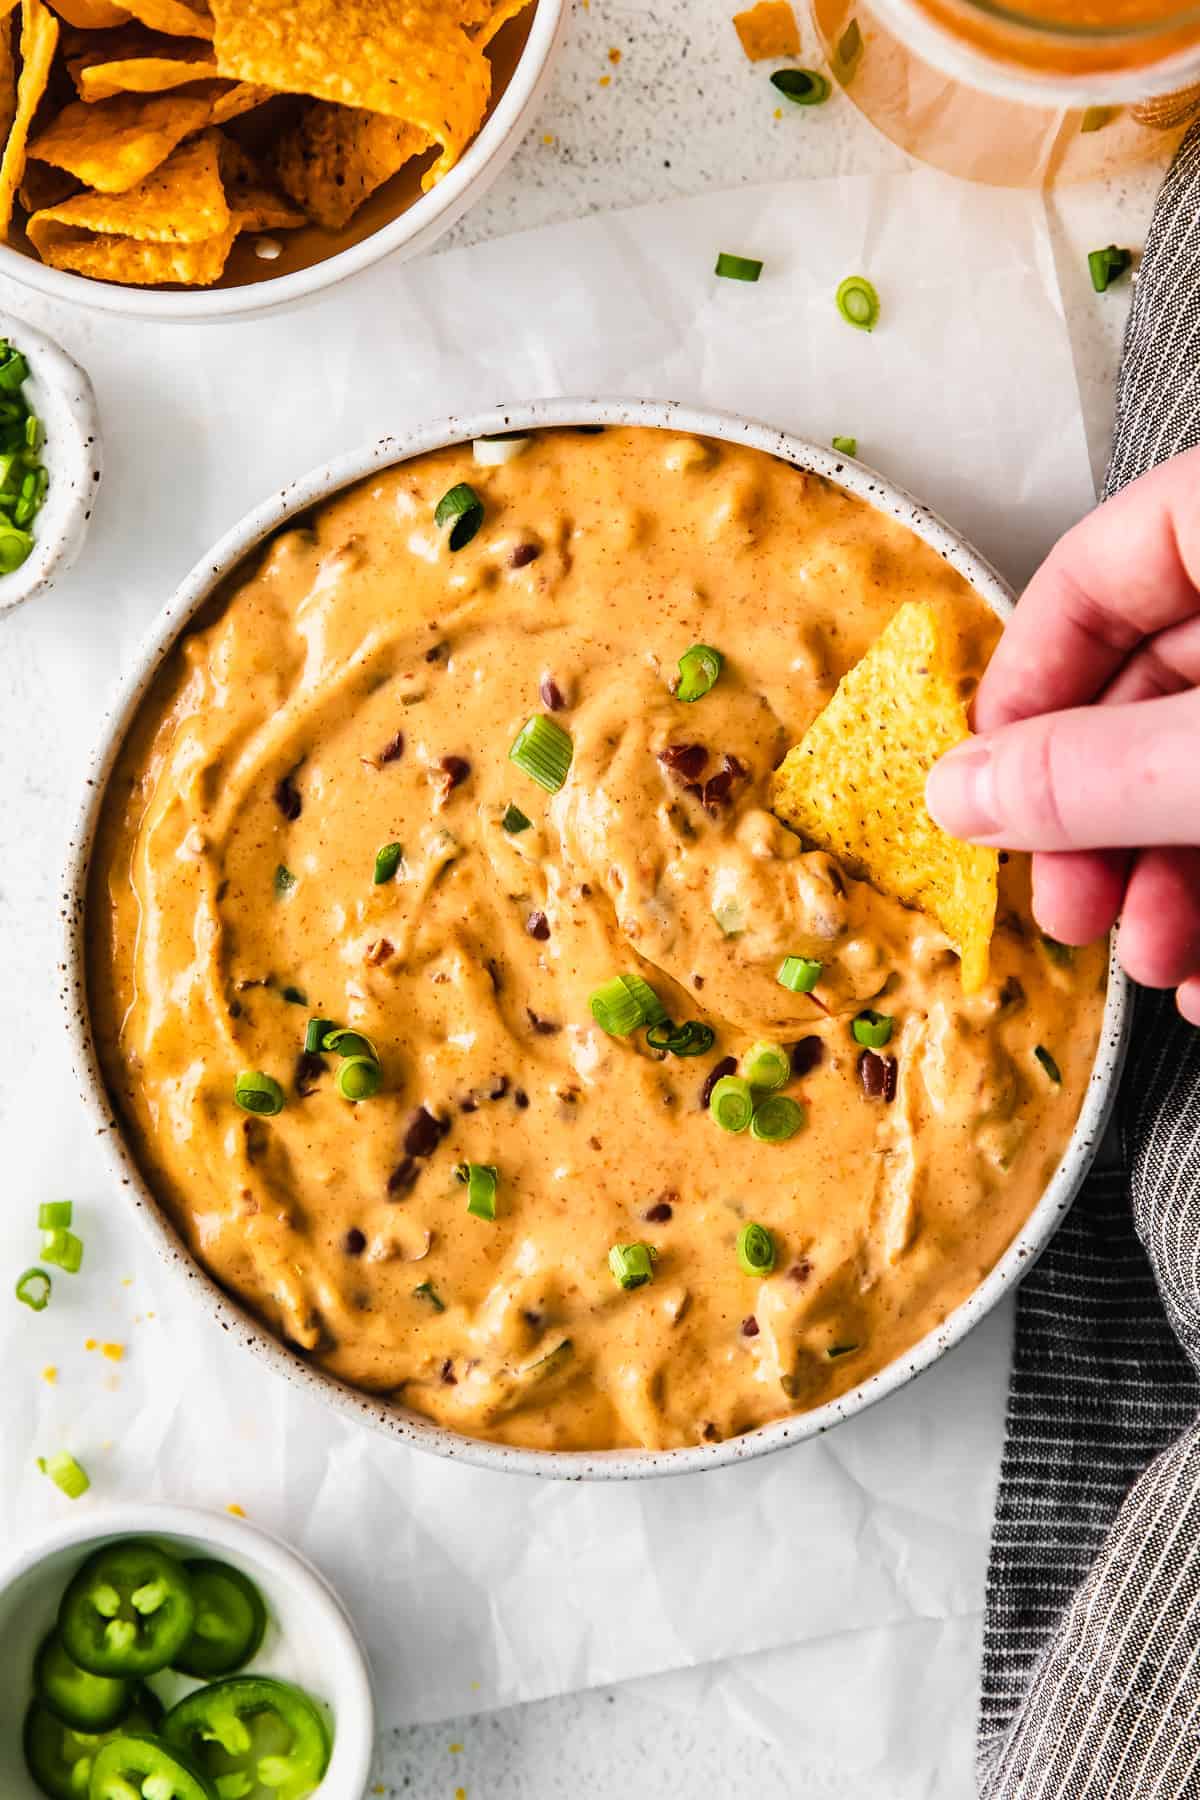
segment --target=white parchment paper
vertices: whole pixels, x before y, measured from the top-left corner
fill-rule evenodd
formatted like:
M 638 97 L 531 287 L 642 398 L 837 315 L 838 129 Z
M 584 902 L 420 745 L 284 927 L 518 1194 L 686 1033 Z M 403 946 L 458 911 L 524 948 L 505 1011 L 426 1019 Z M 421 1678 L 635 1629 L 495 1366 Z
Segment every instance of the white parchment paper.
M 87 751 L 114 681 L 175 582 L 223 529 L 276 485 L 327 456 L 419 419 L 534 393 L 641 394 L 737 409 L 820 439 L 855 434 L 862 456 L 933 503 L 1018 582 L 1092 497 L 1078 398 L 1040 204 L 1033 196 L 965 189 L 923 173 L 749 189 L 567 225 L 373 272 L 305 310 L 230 326 L 165 329 L 89 316 L 0 287 L 0 301 L 59 336 L 93 371 L 105 420 L 109 469 L 84 563 L 56 592 L 0 624 L 0 1121 L 4 1158 L 0 1243 L 0 1541 L 10 1543 L 68 1505 L 36 1471 L 35 1455 L 69 1446 L 94 1477 L 85 1506 L 149 1495 L 220 1507 L 232 1502 L 299 1543 L 339 1584 L 370 1642 L 384 1722 L 430 1720 L 604 1681 L 876 1628 L 968 1619 L 979 1609 L 1006 1372 L 1007 1320 L 1000 1315 L 912 1388 L 821 1441 L 727 1471 L 649 1484 L 570 1487 L 486 1474 L 407 1450 L 335 1419 L 229 1345 L 143 1245 L 75 1107 L 55 996 L 58 866 Z M 81 1275 L 56 1278 L 53 1306 L 37 1318 L 5 1297 L 21 1268 L 36 1260 L 38 1200 L 70 1195 L 88 1251 Z M 883 299 L 883 323 L 870 337 L 845 327 L 832 304 L 837 281 L 855 271 L 872 277 Z M 718 249 L 765 259 L 758 286 L 715 280 L 710 270 Z M 119 1364 L 84 1346 L 87 1338 L 126 1346 Z

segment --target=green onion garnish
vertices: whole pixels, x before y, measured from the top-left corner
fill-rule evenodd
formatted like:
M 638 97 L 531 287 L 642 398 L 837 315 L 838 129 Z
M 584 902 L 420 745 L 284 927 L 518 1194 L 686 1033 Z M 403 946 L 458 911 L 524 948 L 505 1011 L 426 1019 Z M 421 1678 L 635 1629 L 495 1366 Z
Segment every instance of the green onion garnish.
M 274 889 L 277 894 L 281 895 L 291 890 L 296 884 L 296 877 L 293 872 L 281 863 L 276 868 L 273 880 Z
M 776 978 L 778 983 L 793 992 L 807 994 L 813 991 L 820 979 L 824 964 L 819 960 L 789 955 L 779 967 Z
M 850 436 L 833 436 L 831 447 L 835 452 L 852 458 L 857 456 L 858 446 L 856 437 Z
M 806 69 L 782 69 L 773 73 L 770 78 L 772 86 L 794 104 L 807 107 L 820 105 L 828 99 L 831 91 L 831 85 L 827 77 L 817 71 Z
M 524 725 L 510 748 L 509 759 L 548 793 L 556 793 L 563 786 L 570 768 L 573 754 L 573 743 L 568 733 L 554 721 L 545 715 L 534 715 Z
M 653 1263 L 655 1253 L 651 1247 L 640 1241 L 630 1244 L 615 1244 L 609 1249 L 608 1260 L 610 1271 L 620 1287 L 625 1290 L 635 1289 L 650 1282 L 653 1277 Z
M 754 1088 L 768 1092 L 783 1087 L 791 1079 L 791 1060 L 789 1054 L 779 1046 L 762 1040 L 754 1044 L 744 1057 L 741 1069 L 742 1077 Z
M 714 1085 L 709 1102 L 709 1110 L 716 1122 L 722 1129 L 732 1133 L 740 1133 L 749 1126 L 754 1110 L 753 1094 L 748 1082 L 740 1076 L 724 1076 Z
M 442 497 L 435 510 L 434 521 L 439 528 L 453 521 L 449 539 L 449 547 L 452 553 L 466 546 L 477 533 L 485 517 L 483 505 L 476 491 L 468 483 L 458 483 Z
M 11 393 L 19 389 L 29 375 L 29 366 L 23 354 L 13 348 L 8 340 L 0 340 L 0 392 Z
M 356 1056 L 346 1058 L 339 1067 L 336 1080 L 339 1091 L 346 1100 L 356 1103 L 370 1098 L 377 1094 L 382 1084 L 382 1072 L 378 1063 L 373 1057 Z
M 6 525 L 0 517 L 0 575 L 14 572 L 27 559 L 32 549 L 33 539 L 29 532 Z
M 325 1033 L 320 1046 L 322 1050 L 344 1058 L 362 1058 L 378 1063 L 379 1059 L 377 1051 L 371 1040 L 361 1033 L 349 1028 L 335 1027 Z
M 1086 107 L 1081 118 L 1080 129 L 1081 134 L 1092 133 L 1101 129 L 1109 122 L 1112 116 L 1112 108 L 1102 105 Z
M 750 283 L 758 282 L 764 264 L 761 260 L 728 253 L 722 252 L 717 255 L 714 272 L 717 276 Z
M 426 1301 L 439 1313 L 444 1312 L 446 1307 L 431 1282 L 426 1280 L 413 1289 L 413 1297 Z
M 38 1212 L 38 1228 L 42 1230 L 51 1230 L 70 1227 L 73 1221 L 73 1204 L 69 1201 L 41 1203 Z
M 836 292 L 836 302 L 838 310 L 844 320 L 854 328 L 868 332 L 872 330 L 880 317 L 880 303 L 878 293 L 870 281 L 860 276 L 850 276 L 841 282 Z
M 472 446 L 474 459 L 478 465 L 486 467 L 502 466 L 527 450 L 531 440 L 528 432 L 490 434 L 474 441 Z
M 495 1199 L 499 1173 L 495 1166 L 472 1163 L 463 1163 L 456 1166 L 454 1172 L 456 1179 L 467 1186 L 467 1211 L 475 1217 L 494 1222 L 496 1215 Z
M 39 420 L 30 412 L 21 389 L 30 371 L 24 357 L 6 340 L 0 340 L 0 435 L 0 573 L 11 573 L 27 559 L 35 541 L 28 527 L 43 504 L 48 486 L 48 475 L 38 456 L 45 437 Z
M 747 1222 L 740 1229 L 736 1242 L 738 1262 L 743 1272 L 750 1276 L 765 1276 L 773 1270 L 776 1260 L 776 1252 L 773 1236 L 767 1228 L 756 1222 Z
M 1129 250 L 1112 245 L 1090 252 L 1088 256 L 1088 265 L 1094 289 L 1098 293 L 1102 293 L 1131 268 L 1133 258 Z
M 782 1094 L 773 1094 L 760 1102 L 755 1109 L 751 1122 L 751 1136 L 763 1143 L 779 1143 L 787 1141 L 801 1129 L 805 1121 L 804 1109 L 798 1102 Z
M 15 1288 L 16 1299 L 36 1312 L 44 1311 L 49 1302 L 52 1290 L 52 1282 L 50 1276 L 43 1270 L 35 1267 L 26 1270 L 17 1281 Z
M 392 880 L 403 858 L 403 847 L 396 841 L 380 847 L 375 857 L 373 881 L 375 885 L 382 885 Z
M 281 997 L 286 1003 L 305 1007 L 308 1003 L 307 996 L 303 990 L 293 985 L 287 985 L 281 991 Z
M 515 805 L 509 802 L 501 819 L 502 828 L 510 834 L 516 835 L 530 828 L 533 822 Z
M 47 1458 L 38 1458 L 38 1468 L 48 1476 L 65 1496 L 73 1500 L 77 1499 L 87 1492 L 91 1484 L 88 1476 L 73 1456 L 64 1451 Z
M 335 1029 L 333 1021 L 318 1017 L 311 1017 L 307 1024 L 304 1041 L 304 1052 L 309 1055 L 319 1054 L 322 1049 L 326 1034 Z
M 590 994 L 589 1003 L 593 1018 L 610 1035 L 624 1037 L 644 1026 L 655 1026 L 666 1020 L 666 1012 L 653 989 L 639 975 L 618 975 L 603 984 Z
M 282 1087 L 274 1078 L 260 1071 L 244 1070 L 239 1073 L 236 1079 L 234 1091 L 234 1102 L 244 1111 L 261 1116 L 272 1116 L 281 1112 L 285 1104 L 285 1096 Z
M 664 1018 L 647 1029 L 646 1040 L 648 1047 L 657 1051 L 669 1052 L 683 1059 L 706 1054 L 715 1041 L 715 1032 L 712 1027 L 697 1021 L 689 1021 L 678 1027 L 668 1018 Z
M 1045 1047 L 1039 1044 L 1035 1047 L 1034 1056 L 1052 1083 L 1056 1085 L 1061 1085 L 1062 1077 L 1058 1064 Z
M 42 1260 L 63 1269 L 67 1273 L 78 1273 L 83 1257 L 83 1243 L 73 1232 L 63 1229 L 56 1229 L 43 1233 L 41 1253 Z
M 867 1009 L 856 1016 L 851 1025 L 852 1035 L 856 1042 L 865 1047 L 877 1050 L 883 1048 L 891 1038 L 894 1022 L 893 1017 Z
M 695 702 L 711 691 L 721 673 L 724 660 L 721 652 L 710 646 L 699 644 L 688 649 L 678 661 L 679 674 L 674 690 L 675 698 L 688 703 Z

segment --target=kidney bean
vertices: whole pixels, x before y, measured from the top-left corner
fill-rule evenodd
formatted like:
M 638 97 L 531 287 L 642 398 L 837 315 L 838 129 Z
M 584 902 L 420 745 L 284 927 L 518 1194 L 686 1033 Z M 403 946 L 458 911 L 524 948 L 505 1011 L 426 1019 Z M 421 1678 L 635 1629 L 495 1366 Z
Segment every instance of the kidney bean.
M 791 1069 L 793 1077 L 799 1079 L 808 1075 L 820 1065 L 824 1054 L 824 1043 L 818 1035 L 809 1035 L 792 1044 L 790 1048 Z
M 289 774 L 278 781 L 274 790 L 274 802 L 286 820 L 293 823 L 302 813 L 302 799 Z
M 447 1127 L 424 1107 L 420 1107 L 412 1114 L 405 1132 L 403 1147 L 408 1157 L 425 1158 L 432 1155 Z
M 401 757 L 404 750 L 405 741 L 403 732 L 398 731 L 394 735 L 378 754 L 377 760 L 381 766 L 392 763 Z
M 726 1076 L 735 1074 L 737 1069 L 737 1060 L 731 1055 L 719 1060 L 710 1071 L 701 1089 L 700 1102 L 702 1110 L 707 1110 L 713 1090 L 718 1081 Z
M 551 934 L 549 923 L 544 912 L 536 911 L 530 914 L 526 922 L 526 929 L 529 936 L 538 941 L 547 941 Z
M 657 760 L 673 774 L 677 775 L 685 782 L 695 782 L 703 770 L 708 760 L 708 751 L 703 745 L 694 743 L 668 745 L 657 753 Z
M 542 676 L 539 686 L 539 694 L 543 703 L 549 711 L 560 711 L 565 709 L 567 705 L 566 698 L 554 677 L 547 673 Z
M 520 569 L 531 563 L 541 555 L 541 546 L 527 542 L 515 546 L 509 557 L 509 566 L 514 569 Z

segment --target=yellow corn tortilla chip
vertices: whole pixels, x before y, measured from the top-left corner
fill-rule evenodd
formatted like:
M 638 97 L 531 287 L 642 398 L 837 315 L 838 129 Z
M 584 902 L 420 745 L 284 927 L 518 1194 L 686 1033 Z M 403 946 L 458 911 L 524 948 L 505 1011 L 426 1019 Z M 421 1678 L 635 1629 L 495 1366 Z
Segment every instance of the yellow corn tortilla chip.
M 129 12 L 145 26 L 171 36 L 212 38 L 213 22 L 208 6 L 199 0 L 194 5 L 187 0 L 123 0 Z
M 106 41 L 65 59 L 80 98 L 91 103 L 125 92 L 150 93 L 166 91 L 197 80 L 216 77 L 216 64 L 211 45 L 203 40 L 177 40 L 165 54 L 158 46 L 163 44 L 139 27 L 134 32 L 113 34 L 124 42 Z
M 746 56 L 753 61 L 775 58 L 799 56 L 800 38 L 793 8 L 788 0 L 759 0 L 758 4 L 733 16 L 733 22 Z
M 472 31 L 473 40 L 482 47 L 486 47 L 506 24 L 531 4 L 531 0 L 482 0 L 481 14 L 478 28 Z
M 219 151 L 219 169 L 227 203 L 240 231 L 265 231 L 300 227 L 308 222 L 306 213 L 275 189 L 254 157 L 242 145 L 222 135 Z
M 65 227 L 61 237 L 48 235 L 38 249 L 44 261 L 52 267 L 109 282 L 146 286 L 173 283 L 189 286 L 208 286 L 220 278 L 238 229 L 234 221 L 222 235 L 193 243 L 161 243 L 107 235 L 74 235 Z
M 222 125 L 261 105 L 275 97 L 275 90 L 247 83 L 230 83 L 222 82 L 218 93 L 212 104 L 211 121 L 214 125 Z
M 16 118 L 18 83 L 14 22 L 12 16 L 16 0 L 0 0 L 0 137 L 6 142 Z
M 178 143 L 210 122 L 213 96 L 205 94 L 123 95 L 93 103 L 73 101 L 29 144 L 29 155 L 74 173 L 87 186 L 106 194 L 122 193 L 140 183 L 171 154 Z
M 58 20 L 40 0 L 22 0 L 21 63 L 14 116 L 0 164 L 0 239 L 7 239 L 16 192 L 24 176 L 29 132 L 34 115 L 46 89 L 59 34 Z
M 314 221 L 333 230 L 345 226 L 366 198 L 411 159 L 429 149 L 429 140 L 416 128 L 402 121 L 358 108 L 347 108 L 318 101 L 309 106 L 295 125 L 283 134 L 275 148 L 273 165 L 279 183 Z
M 961 843 L 945 834 L 931 819 L 924 802 L 925 780 L 936 759 L 969 735 L 966 707 L 943 654 L 934 607 L 911 601 L 900 608 L 865 656 L 842 680 L 831 700 L 775 772 L 771 786 L 771 805 L 780 819 L 885 893 L 934 917 L 960 952 L 963 993 L 976 992 L 986 980 L 997 899 L 997 851 Z
M 29 218 L 27 229 L 31 241 L 43 256 L 48 244 L 76 241 L 81 233 L 156 243 L 198 243 L 226 233 L 232 219 L 219 169 L 217 133 L 209 131 L 179 149 L 137 187 L 115 195 L 87 191 Z
M 78 30 L 97 30 L 113 28 L 129 21 L 130 14 L 124 7 L 112 4 L 110 0 L 55 0 L 54 9 L 64 22 Z
M 490 94 L 491 64 L 464 30 L 462 0 L 340 0 L 335 8 L 325 0 L 215 0 L 213 11 L 218 64 L 222 75 L 402 119 L 443 148 L 441 156 L 424 179 L 430 186 L 453 166 L 482 123 Z
M 21 206 L 29 214 L 58 205 L 80 191 L 80 185 L 76 178 L 64 171 L 43 163 L 28 162 L 18 193 Z

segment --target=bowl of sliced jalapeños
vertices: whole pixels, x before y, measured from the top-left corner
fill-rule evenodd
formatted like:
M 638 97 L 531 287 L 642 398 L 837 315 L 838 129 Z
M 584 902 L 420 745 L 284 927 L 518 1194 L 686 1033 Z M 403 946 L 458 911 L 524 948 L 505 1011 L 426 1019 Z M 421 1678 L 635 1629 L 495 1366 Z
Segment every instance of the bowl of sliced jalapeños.
M 368 1781 L 374 1740 L 374 1716 L 367 1660 L 352 1623 L 325 1580 L 283 1543 L 234 1517 L 157 1505 L 115 1510 L 98 1519 L 74 1520 L 24 1549 L 0 1575 L 0 1631 L 8 1674 L 0 1700 L 0 1791 L 10 1800 L 304 1800 L 315 1794 L 359 1800 Z

